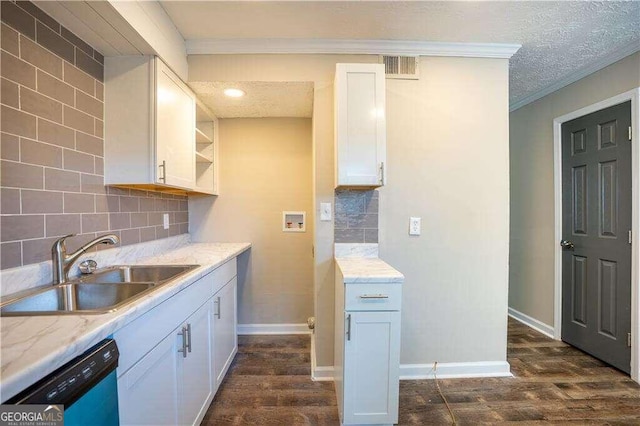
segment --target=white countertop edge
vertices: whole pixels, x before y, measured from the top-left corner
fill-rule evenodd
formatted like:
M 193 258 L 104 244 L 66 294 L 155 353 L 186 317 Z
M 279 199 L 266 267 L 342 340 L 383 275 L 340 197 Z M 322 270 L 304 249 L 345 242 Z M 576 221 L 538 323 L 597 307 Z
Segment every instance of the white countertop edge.
M 343 278 L 345 284 L 358 283 L 393 283 L 400 284 L 404 282 L 404 275 L 382 260 L 378 258 L 335 257 L 337 267 L 340 268 Z
M 174 281 L 145 296 L 131 305 L 122 308 L 115 312 L 98 315 L 76 315 L 21 317 L 0 317 L 3 342 L 12 332 L 19 333 L 21 328 L 31 326 L 38 329 L 37 337 L 42 340 L 46 340 L 49 331 L 55 331 L 66 324 L 71 325 L 80 321 L 79 326 L 95 321 L 95 326 L 91 325 L 79 335 L 74 335 L 71 330 L 68 338 L 58 343 L 47 353 L 38 357 L 36 361 L 26 363 L 13 368 L 13 363 L 1 363 L 0 374 L 0 401 L 5 401 L 74 358 L 127 324 L 161 303 L 231 259 L 243 253 L 251 247 L 251 243 L 231 243 L 230 246 L 239 245 L 237 249 L 227 253 L 215 262 L 204 264 Z M 192 243 L 156 257 L 141 258 L 136 264 L 179 264 L 165 259 L 173 253 L 187 248 L 207 243 Z M 36 350 L 23 335 L 16 340 L 27 345 L 23 351 Z M 221 246 L 225 243 L 214 243 L 210 246 Z

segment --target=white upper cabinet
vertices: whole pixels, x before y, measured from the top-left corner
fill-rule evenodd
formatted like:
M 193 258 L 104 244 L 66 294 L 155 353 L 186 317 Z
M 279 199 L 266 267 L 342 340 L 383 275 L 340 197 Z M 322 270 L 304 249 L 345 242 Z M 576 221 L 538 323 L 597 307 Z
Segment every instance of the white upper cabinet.
M 385 70 L 383 64 L 336 64 L 335 87 L 335 127 L 336 187 L 378 187 L 385 184 L 386 139 L 385 104 Z
M 165 189 L 176 189 L 190 191 L 195 188 L 195 95 L 159 58 L 146 56 L 105 57 L 105 185 L 120 185 L 160 190 Z

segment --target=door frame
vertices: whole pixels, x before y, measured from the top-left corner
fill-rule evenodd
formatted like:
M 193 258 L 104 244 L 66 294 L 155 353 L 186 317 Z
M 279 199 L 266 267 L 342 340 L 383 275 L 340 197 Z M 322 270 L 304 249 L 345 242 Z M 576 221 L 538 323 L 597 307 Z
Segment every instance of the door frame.
M 631 378 L 635 381 L 640 383 L 640 273 L 640 190 L 640 126 L 640 87 L 617 95 L 553 119 L 554 151 L 554 217 L 555 223 L 554 242 L 554 339 L 561 340 L 562 299 L 562 251 L 559 242 L 562 238 L 562 124 L 576 118 L 631 100 L 632 150 L 632 255 L 631 268 L 631 334 L 632 338 L 631 357 Z

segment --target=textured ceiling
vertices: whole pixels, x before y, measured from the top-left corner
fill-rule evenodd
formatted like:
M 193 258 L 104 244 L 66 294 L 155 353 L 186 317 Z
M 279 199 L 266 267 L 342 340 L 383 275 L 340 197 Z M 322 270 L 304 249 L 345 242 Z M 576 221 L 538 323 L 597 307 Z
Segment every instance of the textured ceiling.
M 224 118 L 296 117 L 311 118 L 313 109 L 313 82 L 190 82 L 189 84 L 196 93 L 198 97 L 211 111 L 216 117 Z M 237 88 L 245 91 L 246 95 L 240 98 L 232 98 L 225 96 L 223 92 L 227 88 Z
M 326 1 L 213 1 L 203 2 L 181 1 L 162 1 L 161 3 L 185 39 L 290 38 L 419 40 L 424 41 L 517 43 L 523 46 L 511 59 L 510 102 L 514 104 L 566 78 L 573 73 L 601 62 L 615 51 L 622 49 L 628 52 L 640 47 L 640 1 L 562 1 L 558 2 L 536 1 L 474 1 L 465 2 L 449 1 L 365 1 L 346 2 Z

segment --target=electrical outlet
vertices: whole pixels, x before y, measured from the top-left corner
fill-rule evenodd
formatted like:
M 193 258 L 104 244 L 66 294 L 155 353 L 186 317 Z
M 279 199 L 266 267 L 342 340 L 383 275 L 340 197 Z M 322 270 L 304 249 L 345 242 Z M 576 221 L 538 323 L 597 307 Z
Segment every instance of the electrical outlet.
M 321 211 L 320 216 L 320 220 L 323 221 L 331 221 L 332 219 L 331 203 L 320 203 L 320 209 Z
M 169 229 L 169 215 L 170 214 L 166 213 L 164 214 L 163 215 L 163 228 L 165 229 Z
M 416 236 L 421 234 L 421 218 L 417 217 L 410 217 L 409 230 L 409 235 L 416 235 Z

